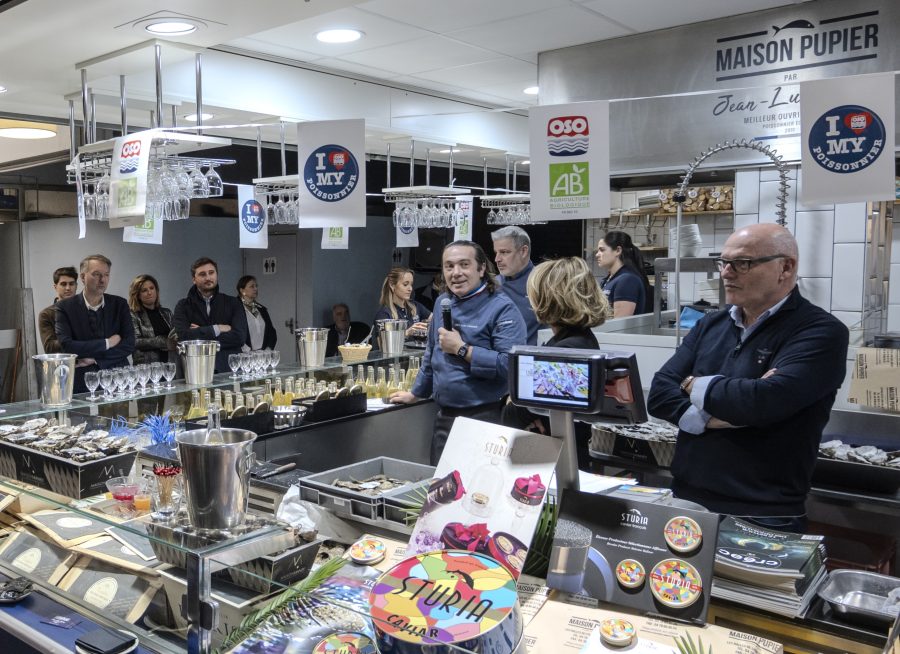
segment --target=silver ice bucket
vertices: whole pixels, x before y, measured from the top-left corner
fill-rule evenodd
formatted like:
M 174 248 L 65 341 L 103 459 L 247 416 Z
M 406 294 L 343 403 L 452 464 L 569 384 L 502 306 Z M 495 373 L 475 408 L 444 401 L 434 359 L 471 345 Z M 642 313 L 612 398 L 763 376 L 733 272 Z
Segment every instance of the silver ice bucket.
M 248 430 L 225 428 L 221 430 L 221 442 L 206 443 L 207 433 L 205 429 L 184 431 L 176 436 L 176 440 L 184 478 L 184 493 L 191 524 L 197 529 L 226 530 L 239 526 L 244 523 L 249 497 L 249 482 L 252 459 L 252 445 L 258 434 Z
M 57 353 L 36 355 L 32 357 L 35 365 L 37 382 L 40 394 L 40 400 L 43 407 L 51 408 L 64 407 L 70 404 L 72 399 L 76 358 L 76 354 Z
M 219 342 L 214 340 L 189 340 L 178 343 L 178 352 L 183 355 L 185 379 L 188 384 L 206 385 L 211 383 L 215 370 L 216 355 L 220 348 Z
M 301 365 L 307 367 L 324 365 L 325 354 L 327 345 L 328 328 L 303 327 L 295 330 L 298 353 Z
M 386 355 L 397 355 L 402 354 L 404 348 L 406 337 L 407 321 L 403 319 L 384 319 L 376 321 L 378 328 L 378 334 L 379 347 L 382 353 Z

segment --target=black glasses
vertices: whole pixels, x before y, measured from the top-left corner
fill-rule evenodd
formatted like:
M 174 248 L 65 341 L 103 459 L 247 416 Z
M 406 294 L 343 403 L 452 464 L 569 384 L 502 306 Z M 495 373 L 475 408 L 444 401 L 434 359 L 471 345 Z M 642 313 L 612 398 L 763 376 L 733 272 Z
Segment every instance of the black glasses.
M 723 273 L 727 266 L 731 266 L 732 270 L 739 274 L 745 274 L 753 267 L 759 264 L 771 261 L 776 259 L 788 257 L 782 253 L 768 256 L 756 258 L 746 258 L 732 259 L 716 258 L 714 260 L 719 271 Z

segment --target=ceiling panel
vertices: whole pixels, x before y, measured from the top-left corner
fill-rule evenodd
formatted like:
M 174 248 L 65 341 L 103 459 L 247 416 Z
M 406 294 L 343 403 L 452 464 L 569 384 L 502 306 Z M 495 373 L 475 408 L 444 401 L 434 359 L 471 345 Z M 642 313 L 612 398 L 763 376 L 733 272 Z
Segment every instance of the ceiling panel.
M 555 6 L 564 6 L 570 4 L 569 0 L 437 0 L 374 0 L 359 5 L 359 9 L 438 33 L 445 34 L 450 31 L 492 23 L 542 11 Z
M 585 7 L 613 20 L 628 26 L 638 32 L 645 32 L 714 19 L 791 4 L 782 0 L 755 0 L 751 3 L 744 0 L 717 0 L 713 2 L 706 0 L 678 0 L 674 7 L 672 0 L 643 0 L 625 3 L 606 0 L 589 0 L 581 3 Z M 805 0 L 795 0 L 795 5 Z
M 489 61 L 473 64 L 424 72 L 412 77 L 451 84 L 466 88 L 482 88 L 494 84 L 505 84 L 511 79 L 537 79 L 536 65 L 510 58 L 498 58 Z
M 342 56 L 341 59 L 379 68 L 399 74 L 414 74 L 419 72 L 486 61 L 496 58 L 495 54 L 485 49 L 441 36 L 430 36 L 423 38 L 383 47 L 371 49 Z

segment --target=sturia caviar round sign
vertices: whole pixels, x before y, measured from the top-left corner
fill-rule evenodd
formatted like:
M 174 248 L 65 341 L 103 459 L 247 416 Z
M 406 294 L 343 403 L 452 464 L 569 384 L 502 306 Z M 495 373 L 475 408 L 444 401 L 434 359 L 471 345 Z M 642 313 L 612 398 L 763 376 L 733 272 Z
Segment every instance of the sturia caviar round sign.
M 452 644 L 478 651 L 514 651 L 522 636 L 523 625 L 518 605 L 515 580 L 503 566 L 491 557 L 463 550 L 442 550 L 416 555 L 397 564 L 378 579 L 369 596 L 370 611 L 381 651 L 394 651 L 394 641 L 423 646 L 423 651 L 435 652 L 434 645 Z M 402 651 L 414 651 L 408 647 Z

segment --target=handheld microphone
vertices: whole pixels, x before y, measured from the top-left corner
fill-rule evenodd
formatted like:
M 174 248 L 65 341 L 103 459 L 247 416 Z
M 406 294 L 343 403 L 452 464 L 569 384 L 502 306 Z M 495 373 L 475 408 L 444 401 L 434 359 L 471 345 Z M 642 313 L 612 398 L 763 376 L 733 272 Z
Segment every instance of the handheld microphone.
M 451 332 L 453 328 L 451 314 L 451 301 L 448 297 L 441 300 L 441 309 L 443 324 L 443 328 Z

